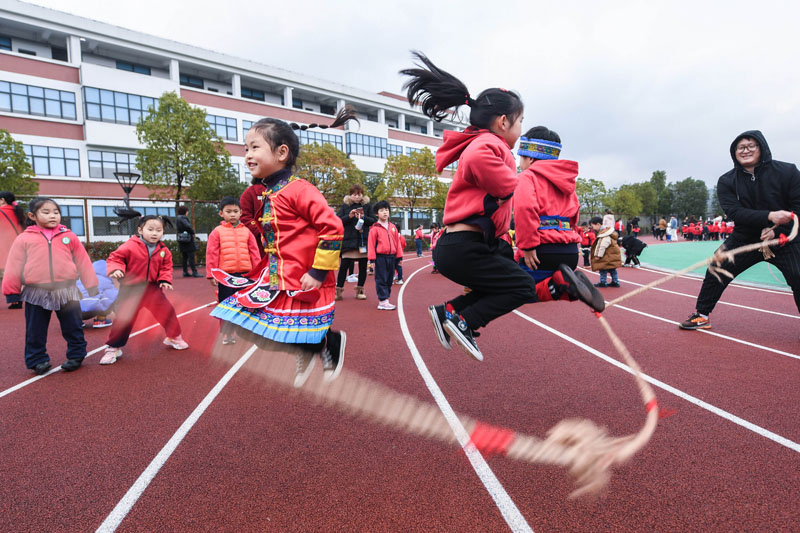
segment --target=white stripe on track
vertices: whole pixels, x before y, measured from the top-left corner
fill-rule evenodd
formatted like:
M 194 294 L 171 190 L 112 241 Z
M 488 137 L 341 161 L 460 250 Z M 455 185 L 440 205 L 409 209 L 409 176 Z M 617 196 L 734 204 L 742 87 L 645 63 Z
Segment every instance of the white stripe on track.
M 12 393 L 48 376 L 61 371 L 61 367 L 59 366 L 54 368 L 42 375 L 36 376 L 0 392 L 0 398 Z M 213 301 L 177 315 L 177 317 L 181 317 L 217 303 L 216 301 Z M 160 325 L 159 322 L 132 333 L 129 337 L 133 337 Z M 105 349 L 108 345 L 103 345 L 87 353 L 86 358 Z
M 257 349 L 253 344 L 213 388 L 182 424 L 123 497 L 96 531 L 101 532 L 112 532 L 116 530 L 165 463 L 191 429 L 226 385 Z
M 435 401 L 448 423 L 476 473 L 495 503 L 512 532 L 532 532 L 532 530 L 513 501 L 507 493 L 482 456 L 472 443 L 469 436 L 433 377 L 430 373 L 417 348 L 410 334 L 405 317 L 403 299 L 404 291 L 413 277 L 422 270 L 430 265 L 426 265 L 413 272 L 407 279 L 405 284 L 401 287 L 398 297 L 398 315 L 402 331 L 414 361 L 422 378 Z
M 661 389 L 666 391 L 716 415 L 726 419 L 744 428 L 773 441 L 794 451 L 800 453 L 800 444 L 768 430 L 712 405 L 645 374 L 641 374 L 644 380 Z M 575 339 L 520 312 L 515 309 L 514 313 L 526 320 L 609 363 L 633 375 L 633 372 L 630 367 L 603 353 Z
M 757 308 L 740 304 L 730 303 L 731 302 L 717 301 L 718 305 L 725 305 L 753 311 L 780 316 L 793 319 L 800 319 L 800 316 L 783 313 L 765 309 Z M 697 295 L 693 295 L 669 290 L 658 287 L 653 287 L 651 290 L 697 299 Z M 618 280 L 622 283 L 625 283 L 640 287 L 645 285 L 627 280 Z M 737 288 L 747 288 L 740 285 L 736 285 Z M 582 268 L 580 269 L 586 272 L 591 272 L 591 271 Z M 592 272 L 593 273 L 599 276 L 597 272 Z M 771 293 L 775 291 L 767 291 Z

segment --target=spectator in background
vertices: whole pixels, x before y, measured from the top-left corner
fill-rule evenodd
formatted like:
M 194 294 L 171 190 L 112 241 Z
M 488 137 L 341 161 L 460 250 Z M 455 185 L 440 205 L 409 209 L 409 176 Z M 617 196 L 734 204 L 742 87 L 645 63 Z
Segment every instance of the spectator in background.
M 23 207 L 17 204 L 16 199 L 14 194 L 8 191 L 2 191 L 0 194 L 0 280 L 4 270 L 9 251 L 13 242 L 22 231 L 25 225 L 25 215 Z M 9 309 L 22 309 L 22 302 L 13 295 L 12 299 L 8 301 L 9 305 Z
M 660 240 L 664 240 L 664 238 L 667 232 L 667 221 L 662 216 L 659 220 L 657 227 L 658 229 L 658 233 L 657 238 Z
M 177 227 L 177 240 L 182 259 L 183 277 L 203 277 L 198 273 L 195 262 L 195 254 L 197 247 L 195 242 L 196 236 L 190 220 L 187 215 L 189 209 L 184 205 L 177 207 L 177 217 L 176 221 Z M 191 268 L 191 274 L 188 272 Z
M 355 296 L 357 300 L 367 300 L 364 287 L 367 277 L 367 243 L 370 228 L 376 221 L 369 197 L 364 196 L 363 186 L 359 184 L 354 184 L 345 198 L 337 213 L 344 226 L 344 235 L 342 243 L 341 262 L 337 278 L 335 300 L 341 300 L 348 270 L 353 266 L 354 262 L 358 262 L 358 276 Z

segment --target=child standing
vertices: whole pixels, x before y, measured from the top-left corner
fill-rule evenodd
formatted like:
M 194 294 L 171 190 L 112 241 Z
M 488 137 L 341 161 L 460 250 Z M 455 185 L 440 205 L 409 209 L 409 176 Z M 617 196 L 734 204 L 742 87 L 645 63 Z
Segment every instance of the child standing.
M 377 220 L 370 230 L 368 240 L 368 259 L 375 262 L 375 280 L 376 290 L 379 302 L 377 309 L 382 310 L 393 310 L 397 307 L 389 302 L 391 291 L 393 276 L 398 258 L 402 260 L 403 252 L 399 245 L 398 236 L 399 232 L 394 224 L 389 221 L 390 213 L 390 205 L 385 199 L 375 204 Z
M 446 228 L 434 251 L 435 265 L 445 277 L 472 290 L 438 306 L 430 306 L 429 311 L 438 338 L 443 347 L 450 349 L 449 335 L 453 336 L 462 349 L 476 359 L 482 360 L 483 356 L 474 339 L 474 330 L 528 302 L 564 299 L 581 299 L 597 310 L 605 308 L 602 298 L 590 283 L 565 266 L 560 266 L 554 276 L 537 283 L 514 262 L 512 247 L 501 237 L 507 234 L 511 217 L 511 199 L 517 184 L 516 164 L 511 150 L 520 136 L 523 117 L 523 103 L 515 93 L 499 88 L 486 89 L 474 99 L 460 80 L 437 67 L 421 53 L 416 53 L 425 68 L 406 69 L 400 72 L 412 78 L 405 84 L 409 103 L 420 106 L 423 113 L 437 122 L 448 116 L 451 108 L 465 105 L 470 108 L 469 127 L 463 132 L 445 130 L 443 143 L 435 155 L 438 172 L 458 159 L 458 168 L 447 195 L 443 221 Z
M 223 301 L 235 293 L 236 289 L 218 283 L 212 276 L 212 269 L 220 269 L 228 273 L 238 276 L 244 276 L 248 273 L 259 263 L 261 259 L 255 237 L 244 224 L 240 223 L 241 211 L 239 198 L 227 196 L 221 199 L 219 206 L 219 215 L 223 220 L 209 235 L 206 252 L 206 272 L 211 284 L 217 287 L 219 303 Z M 235 344 L 235 336 L 233 332 L 233 327 L 229 322 L 221 321 L 222 345 Z
M 423 227 L 420 223 L 415 231 L 415 237 L 416 251 L 417 257 L 422 257 L 423 241 Z
M 589 227 L 588 222 L 583 222 L 580 227 L 581 243 L 581 248 L 583 259 L 583 267 L 591 267 L 590 254 L 591 247 L 596 238 L 594 231 Z
M 0 192 L 0 278 L 2 278 L 4 269 L 12 243 L 23 230 L 25 223 L 25 214 L 22 206 L 17 204 L 15 195 L 7 190 Z M 22 308 L 22 302 L 9 300 L 9 309 L 18 309 Z
M 30 202 L 27 216 L 32 224 L 14 240 L 8 258 L 2 284 L 3 293 L 9 301 L 25 301 L 26 334 L 25 353 L 25 366 L 41 376 L 51 368 L 50 359 L 46 349 L 46 341 L 51 312 L 55 311 L 61 327 L 62 335 L 67 342 L 67 361 L 60 367 L 65 371 L 73 371 L 80 367 L 86 355 L 86 342 L 83 335 L 80 305 L 81 296 L 76 286 L 79 276 L 91 296 L 97 294 L 98 281 L 87 253 L 77 236 L 60 223 L 61 219 L 59 206 L 51 198 L 37 197 Z
M 299 152 L 299 139 L 293 130 L 302 127 L 272 118 L 258 120 L 249 130 L 245 139 L 245 162 L 253 177 L 253 183 L 242 195 L 242 222 L 261 237 L 265 255 L 247 277 L 264 280 L 261 293 L 268 293 L 271 299 L 258 308 L 246 307 L 236 297 L 250 294 L 246 288 L 219 304 L 211 314 L 239 327 L 236 331 L 266 350 L 276 350 L 295 354 L 297 365 L 294 386 L 301 387 L 308 378 L 317 354 L 321 356 L 325 379 L 330 381 L 339 376 L 345 354 L 346 334 L 331 329 L 334 315 L 335 282 L 334 271 L 338 269 L 344 229 L 342 222 L 315 186 L 292 175 Z M 329 127 L 338 127 L 356 116 L 350 108 L 344 107 Z
M 617 270 L 622 265 L 620 248 L 617 243 L 618 235 L 613 226 L 613 219 L 610 226 L 605 226 L 605 221 L 599 217 L 593 217 L 590 221 L 590 225 L 592 229 L 596 234 L 596 239 L 591 248 L 592 262 L 592 270 L 600 272 L 600 282 L 594 285 L 597 287 L 620 287 Z M 609 273 L 611 276 L 611 283 L 607 284 L 607 277 Z
M 107 347 L 100 364 L 104 365 L 113 364 L 122 354 L 122 347 L 126 345 L 134 324 L 135 320 L 142 308 L 147 308 L 156 319 L 164 327 L 167 336 L 162 343 L 177 350 L 184 350 L 190 346 L 181 338 L 181 330 L 175 310 L 163 292 L 172 289 L 173 260 L 171 252 L 161 240 L 167 218 L 154 215 L 147 215 L 139 219 L 136 234 L 110 254 L 106 262 L 109 277 L 120 281 L 120 288 L 117 301 L 116 315 L 107 340 Z

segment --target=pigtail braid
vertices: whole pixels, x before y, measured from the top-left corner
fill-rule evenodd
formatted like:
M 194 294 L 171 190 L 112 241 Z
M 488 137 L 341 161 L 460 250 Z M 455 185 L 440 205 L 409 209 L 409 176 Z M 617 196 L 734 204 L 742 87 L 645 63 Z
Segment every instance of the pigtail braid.
M 307 125 L 299 125 L 296 123 L 291 123 L 289 124 L 293 130 L 299 130 L 304 131 L 308 129 L 317 128 L 321 129 L 334 128 L 341 126 L 352 120 L 354 120 L 359 123 L 358 115 L 354 107 L 346 105 L 340 109 L 335 118 L 334 122 L 328 125 L 324 124 L 311 123 Z
M 400 70 L 400 74 L 412 77 L 402 87 L 407 90 L 407 99 L 412 106 L 420 105 L 423 113 L 435 121 L 440 122 L 449 116 L 449 109 L 464 105 L 472 106 L 475 102 L 470 96 L 467 88 L 464 83 L 451 74 L 439 68 L 428 59 L 422 52 L 412 51 L 413 56 L 423 64 L 425 68 L 418 64 L 418 68 Z

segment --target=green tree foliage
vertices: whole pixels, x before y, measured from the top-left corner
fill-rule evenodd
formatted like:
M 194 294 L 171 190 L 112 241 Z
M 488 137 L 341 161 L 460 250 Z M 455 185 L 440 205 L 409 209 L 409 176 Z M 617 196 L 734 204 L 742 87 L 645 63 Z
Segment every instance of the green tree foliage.
M 154 188 L 152 196 L 160 198 L 175 198 L 176 208 L 182 196 L 197 200 L 218 200 L 217 193 L 231 166 L 229 153 L 225 148 L 223 140 L 218 136 L 206 121 L 206 111 L 194 108 L 174 92 L 167 92 L 160 97 L 157 111 L 152 109 L 149 113 L 141 118 L 136 127 L 138 141 L 146 147 L 137 152 L 137 166 L 141 170 L 144 183 Z
M 723 210 L 720 205 L 718 196 L 717 191 L 717 186 L 715 185 L 712 190 L 711 197 L 711 216 L 719 216 L 724 214 Z
M 681 217 L 691 216 L 696 217 L 705 216 L 707 211 L 708 197 L 708 189 L 705 182 L 689 177 L 678 182 L 672 183 L 668 186 L 673 191 L 672 212 Z
M 644 214 L 654 216 L 657 214 L 657 208 L 658 204 L 657 199 L 657 193 L 651 182 L 642 182 L 634 184 L 631 186 L 642 204 L 641 211 L 642 212 L 634 214 Z
M 200 180 L 192 184 L 190 191 L 193 199 L 204 201 L 216 202 L 226 196 L 232 196 L 238 199 L 249 184 L 241 181 L 235 169 L 231 168 L 218 180 Z
M 636 185 L 622 185 L 622 186 L 609 192 L 606 201 L 607 206 L 613 210 L 617 218 L 621 215 L 626 217 L 630 217 L 638 215 L 642 213 L 642 202 L 639 196 Z
M 388 195 L 394 198 L 393 205 L 410 208 L 409 226 L 413 227 L 414 210 L 423 207 L 439 207 L 439 203 L 443 204 L 443 199 L 446 195 L 447 186 L 439 181 L 435 165 L 434 155 L 427 147 L 420 151 L 405 155 L 397 155 L 389 157 L 384 170 L 385 184 Z
M 330 143 L 319 144 L 313 143 L 301 146 L 297 164 L 296 175 L 314 184 L 331 204 L 338 205 L 349 192 L 350 186 L 364 181 L 365 176 L 345 154 Z
M 665 171 L 659 170 L 653 172 L 649 182 L 653 188 L 656 194 L 656 207 L 654 212 L 652 213 L 665 216 L 670 215 L 671 209 L 671 205 L 672 195 L 670 190 L 667 186 L 667 176 Z
M 20 197 L 36 195 L 40 186 L 34 179 L 34 172 L 25 155 L 22 143 L 12 138 L 8 131 L 0 128 L 0 190 L 9 191 Z
M 577 178 L 576 190 L 580 204 L 581 214 L 590 216 L 597 215 L 601 212 L 604 205 L 607 192 L 605 185 L 601 181 L 594 179 L 579 178 Z

